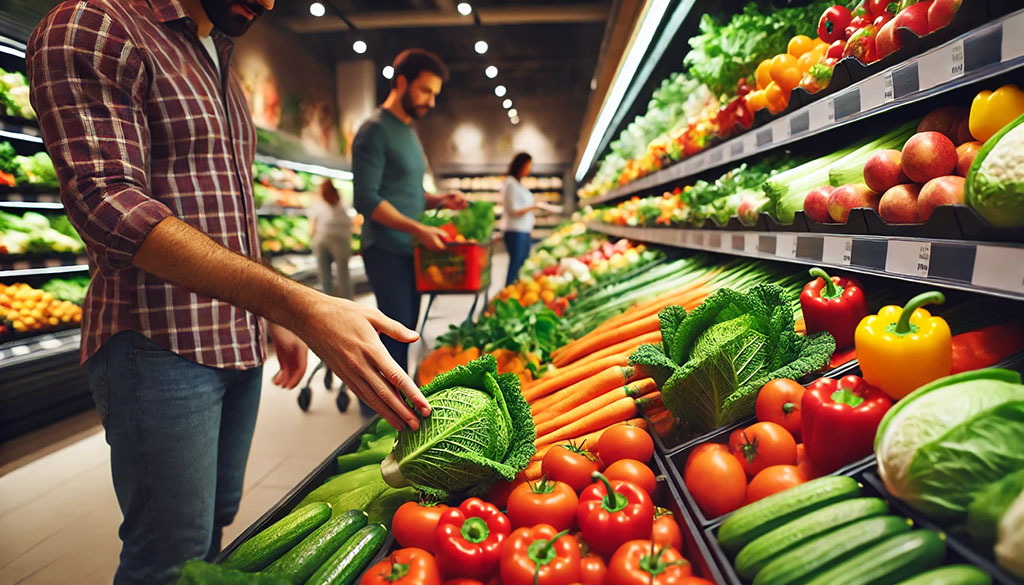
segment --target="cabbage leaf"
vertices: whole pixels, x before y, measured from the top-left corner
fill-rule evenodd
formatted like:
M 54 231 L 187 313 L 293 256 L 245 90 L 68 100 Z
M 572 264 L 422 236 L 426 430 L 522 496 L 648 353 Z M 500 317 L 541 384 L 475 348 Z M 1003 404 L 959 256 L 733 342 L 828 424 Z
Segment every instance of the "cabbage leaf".
M 510 481 L 526 467 L 535 452 L 535 429 L 529 407 L 520 391 L 519 380 L 515 374 L 497 375 L 497 362 L 493 356 L 485 355 L 478 359 L 440 375 L 421 389 L 432 408 L 431 416 L 422 421 L 419 429 L 399 431 L 395 449 L 382 463 L 381 469 L 387 483 L 396 488 L 412 485 L 429 496 L 445 498 L 452 492 L 482 493 L 499 480 Z

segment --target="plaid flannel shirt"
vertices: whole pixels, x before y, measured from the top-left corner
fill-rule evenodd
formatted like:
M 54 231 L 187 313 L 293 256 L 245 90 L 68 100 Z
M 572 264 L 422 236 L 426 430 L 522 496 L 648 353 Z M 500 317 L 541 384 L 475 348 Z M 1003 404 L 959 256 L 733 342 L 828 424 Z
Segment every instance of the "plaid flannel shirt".
M 255 132 L 241 87 L 229 68 L 233 44 L 226 36 L 214 31 L 221 75 L 200 42 L 196 27 L 177 0 L 67 0 L 48 14 L 29 38 L 27 57 L 32 103 L 61 184 L 61 198 L 70 219 L 86 243 L 93 277 L 84 303 L 81 360 L 86 361 L 115 333 L 127 330 L 140 332 L 161 346 L 198 363 L 219 368 L 247 369 L 262 364 L 266 353 L 265 326 L 257 316 L 229 304 L 176 287 L 134 267 L 130 261 L 152 228 L 171 215 L 197 228 L 228 249 L 258 260 L 260 255 L 253 198 L 251 169 L 255 153 Z

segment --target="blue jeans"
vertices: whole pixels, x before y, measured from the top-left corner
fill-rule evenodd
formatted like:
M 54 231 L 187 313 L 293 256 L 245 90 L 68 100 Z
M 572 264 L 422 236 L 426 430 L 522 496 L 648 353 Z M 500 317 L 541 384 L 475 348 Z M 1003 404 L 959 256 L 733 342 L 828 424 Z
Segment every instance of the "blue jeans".
M 262 379 L 262 367 L 245 370 L 218 369 L 197 364 L 162 348 L 137 332 L 122 332 L 114 336 L 87 362 L 91 390 L 103 423 L 110 448 L 113 484 L 124 519 L 118 532 L 123 544 L 114 584 L 171 584 L 176 578 L 176 568 L 191 558 L 212 558 L 220 549 L 221 529 L 233 521 L 242 494 L 244 473 L 256 420 Z
M 529 254 L 531 246 L 531 238 L 529 233 L 525 232 L 506 231 L 504 234 L 504 241 L 509 257 L 509 264 L 506 282 L 506 286 L 510 285 L 517 280 L 519 271 Z

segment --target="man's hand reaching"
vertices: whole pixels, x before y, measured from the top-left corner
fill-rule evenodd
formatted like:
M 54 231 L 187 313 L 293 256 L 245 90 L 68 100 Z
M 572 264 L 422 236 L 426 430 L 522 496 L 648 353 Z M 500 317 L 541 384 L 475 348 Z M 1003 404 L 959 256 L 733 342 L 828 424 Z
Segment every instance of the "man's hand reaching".
M 445 240 L 447 233 L 442 229 L 421 224 L 418 230 L 414 235 L 427 249 L 435 251 L 441 251 L 446 249 Z

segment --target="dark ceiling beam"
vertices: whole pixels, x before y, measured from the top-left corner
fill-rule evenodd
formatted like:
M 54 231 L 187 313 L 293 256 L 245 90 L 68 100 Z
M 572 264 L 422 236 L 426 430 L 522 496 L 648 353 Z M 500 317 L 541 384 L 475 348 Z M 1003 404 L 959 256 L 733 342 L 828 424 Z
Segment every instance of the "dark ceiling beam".
M 608 11 L 606 4 L 584 4 L 580 5 L 480 8 L 474 12 L 484 26 L 583 23 L 606 22 Z M 355 27 L 365 30 L 380 29 L 423 28 L 475 26 L 475 18 L 462 16 L 455 12 L 419 11 L 401 11 L 403 12 L 351 13 L 346 15 Z M 350 28 L 337 16 L 328 15 L 320 18 L 308 17 L 289 19 L 286 25 L 295 33 L 318 33 L 346 31 Z

